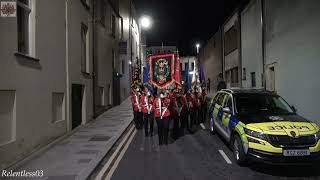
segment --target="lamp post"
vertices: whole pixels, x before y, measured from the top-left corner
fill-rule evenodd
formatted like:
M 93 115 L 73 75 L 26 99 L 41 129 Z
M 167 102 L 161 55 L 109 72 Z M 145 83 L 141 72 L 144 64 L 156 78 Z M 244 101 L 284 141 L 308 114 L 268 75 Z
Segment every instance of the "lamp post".
M 152 25 L 152 18 L 150 16 L 144 15 L 140 17 L 139 22 L 139 32 L 140 30 L 139 43 L 140 44 L 139 47 L 140 47 L 139 50 L 140 61 L 141 67 L 143 67 L 141 66 L 145 64 L 141 62 L 144 61 L 145 57 L 145 56 L 146 55 L 142 56 L 142 48 L 145 47 L 146 49 L 146 44 L 143 44 L 142 39 L 142 32 L 143 30 L 146 31 L 150 29 Z M 144 68 L 141 68 L 141 74 L 142 72 L 143 74 Z M 144 35 L 144 39 L 146 42 L 146 38 Z M 143 52 L 146 53 L 146 50 Z

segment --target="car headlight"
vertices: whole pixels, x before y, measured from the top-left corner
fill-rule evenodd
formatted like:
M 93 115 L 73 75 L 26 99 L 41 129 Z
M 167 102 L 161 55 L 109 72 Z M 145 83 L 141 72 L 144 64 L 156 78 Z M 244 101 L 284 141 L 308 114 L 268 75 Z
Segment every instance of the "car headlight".
M 259 139 L 266 140 L 267 140 L 267 138 L 265 134 L 261 132 L 258 132 L 244 128 L 244 132 L 248 135 Z
M 320 131 L 319 131 L 314 135 L 316 140 L 317 142 L 320 138 Z

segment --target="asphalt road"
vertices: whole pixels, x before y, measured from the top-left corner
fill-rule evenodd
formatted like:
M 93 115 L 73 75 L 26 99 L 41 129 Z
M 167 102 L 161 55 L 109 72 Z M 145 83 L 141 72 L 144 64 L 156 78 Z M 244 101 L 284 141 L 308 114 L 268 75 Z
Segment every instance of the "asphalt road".
M 234 162 L 231 150 L 227 146 L 218 135 L 213 135 L 209 132 L 207 123 L 205 129 L 200 126 L 195 128 L 193 133 L 188 133 L 176 140 L 170 139 L 168 146 L 158 146 L 158 139 L 157 135 L 150 137 L 145 137 L 143 131 L 137 131 L 128 147 L 124 153 L 111 176 L 111 180 L 124 180 L 128 179 L 133 180 L 182 180 L 233 179 L 252 179 L 256 180 L 273 179 L 320 179 L 320 171 L 319 167 L 297 166 L 275 166 L 256 163 L 252 163 L 245 167 L 240 167 Z

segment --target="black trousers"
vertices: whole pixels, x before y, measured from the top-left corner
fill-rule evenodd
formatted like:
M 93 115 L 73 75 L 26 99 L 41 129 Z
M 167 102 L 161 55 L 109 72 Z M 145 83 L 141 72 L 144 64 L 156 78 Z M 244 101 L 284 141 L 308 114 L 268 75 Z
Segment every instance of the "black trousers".
M 150 133 L 151 136 L 153 133 L 154 120 L 154 116 L 153 113 L 147 114 L 149 113 L 143 113 L 144 124 L 145 134 L 146 136 Z M 150 128 L 150 132 L 149 130 Z
M 142 113 L 140 112 L 134 111 L 134 122 L 137 129 L 141 129 L 142 127 L 143 121 L 142 117 Z
M 193 110 L 188 110 L 186 114 L 185 120 L 186 120 L 187 129 L 191 129 L 193 125 L 195 122 L 195 111 Z
M 174 125 L 173 130 L 174 130 L 173 133 L 174 137 L 177 138 L 178 138 L 179 134 L 180 126 L 181 123 L 182 125 L 181 118 L 180 116 L 175 116 L 173 119 L 174 123 L 172 124 Z
M 169 124 L 170 118 L 168 117 L 163 117 L 163 119 L 160 118 L 156 118 L 157 125 L 158 129 L 159 145 L 166 144 L 167 146 L 168 142 L 169 126 Z
M 201 118 L 201 112 L 200 114 L 201 108 L 197 107 L 196 107 L 194 111 L 194 124 L 196 125 L 200 124 Z
M 207 119 L 207 105 L 202 105 L 201 109 L 202 119 L 202 123 L 204 123 Z

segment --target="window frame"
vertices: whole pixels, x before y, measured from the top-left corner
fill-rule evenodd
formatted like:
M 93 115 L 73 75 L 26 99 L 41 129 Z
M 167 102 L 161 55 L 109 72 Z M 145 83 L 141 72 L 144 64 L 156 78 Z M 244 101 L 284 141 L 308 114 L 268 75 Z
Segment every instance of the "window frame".
M 16 0 L 17 6 L 17 50 L 19 54 L 22 54 L 31 56 L 32 50 L 31 38 L 31 34 L 32 28 L 31 30 L 32 22 L 32 17 L 31 19 L 32 11 L 32 2 L 29 0 L 27 0 L 27 4 L 18 0 L 17 2 Z M 19 24 L 20 16 L 22 16 L 22 18 L 26 18 L 27 19 L 23 19 L 24 32 L 20 32 L 19 29 L 21 28 Z M 24 34 L 23 43 L 24 48 L 21 47 L 20 39 L 19 37 L 23 35 L 21 34 Z M 25 14 L 23 13 L 27 13 L 28 18 L 24 17 Z M 20 9 L 21 7 L 22 11 L 21 13 Z M 27 21 L 27 22 L 24 21 L 28 20 Z
M 88 26 L 84 23 L 81 23 L 81 56 L 81 72 L 86 74 L 90 74 L 90 70 L 89 61 L 90 57 L 89 56 L 90 51 L 89 48 L 90 44 L 89 35 L 89 30 Z M 83 41 L 85 42 L 84 47 L 83 46 Z M 82 54 L 85 53 L 84 55 Z

